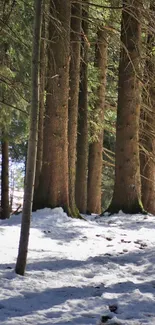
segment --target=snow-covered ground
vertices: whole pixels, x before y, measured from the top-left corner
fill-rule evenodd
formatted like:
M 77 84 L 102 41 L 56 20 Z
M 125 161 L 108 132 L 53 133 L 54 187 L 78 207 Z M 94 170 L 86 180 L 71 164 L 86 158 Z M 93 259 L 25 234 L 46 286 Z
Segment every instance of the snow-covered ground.
M 115 216 L 96 219 L 92 216 L 86 217 L 88 221 L 70 219 L 59 207 L 53 210 L 45 209 L 32 214 L 32 218 L 27 269 L 24 277 L 15 274 L 14 269 L 17 255 L 20 229 L 20 215 L 12 216 L 10 220 L 0 222 L 0 313 L 0 325 L 66 325 L 70 324 L 75 325 L 97 325 L 103 315 L 103 325 L 108 318 L 107 324 L 121 324 L 126 325 L 155 324 L 155 217 L 139 215 L 127 216 L 121 213 Z

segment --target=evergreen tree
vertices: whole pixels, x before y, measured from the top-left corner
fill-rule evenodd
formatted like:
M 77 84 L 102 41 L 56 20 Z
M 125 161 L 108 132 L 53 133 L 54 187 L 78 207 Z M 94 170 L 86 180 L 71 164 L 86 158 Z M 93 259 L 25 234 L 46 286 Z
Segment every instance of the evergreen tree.
M 46 34 L 45 13 L 45 0 L 43 3 L 43 7 L 42 12 L 43 10 L 42 25 L 41 35 L 40 56 L 40 72 L 39 70 L 40 76 L 39 99 L 39 109 L 38 130 L 38 135 L 37 154 L 36 163 L 35 184 L 34 189 L 33 206 L 33 210 L 36 210 L 38 198 L 37 199 L 38 193 L 39 180 L 40 176 L 42 167 L 43 155 L 43 140 L 44 124 L 45 98 L 45 86 L 46 66 Z
M 24 275 L 25 271 L 27 257 L 29 236 L 30 225 L 30 221 L 32 209 L 33 192 L 34 188 L 35 174 L 36 161 L 37 147 L 38 120 L 39 104 L 39 70 L 40 48 L 41 32 L 42 0 L 35 0 L 34 3 L 35 10 L 34 15 L 34 22 L 33 41 L 32 64 L 32 95 L 30 127 L 29 138 L 28 151 L 27 164 L 25 184 L 24 195 L 24 200 L 22 216 L 21 232 L 20 237 L 19 248 L 17 260 L 15 270 L 17 274 Z
M 82 8 L 81 3 L 72 4 L 72 8 L 71 15 L 72 13 L 71 22 L 70 44 L 71 50 L 71 55 L 70 66 L 69 79 L 70 77 L 69 87 L 70 91 L 69 91 L 68 114 L 69 112 L 68 121 L 68 138 L 69 146 L 68 150 L 69 170 L 69 200 L 70 208 L 72 212 L 72 215 L 76 216 L 78 215 L 78 211 L 76 207 L 75 198 L 75 189 L 76 167 L 76 155 L 77 133 L 78 107 L 79 86 L 80 70 L 80 60 L 81 38 L 81 18 Z
M 1 157 L 2 161 L 1 166 L 1 202 L 0 219 L 4 219 L 9 218 L 10 214 L 9 199 L 9 145 L 8 141 L 7 134 L 3 132 L 2 134 L 1 147 Z
M 89 7 L 86 1 L 83 0 L 82 21 L 81 50 L 81 57 L 80 80 L 79 100 L 78 123 L 77 146 L 77 154 L 76 173 L 75 194 L 77 207 L 81 213 L 86 213 L 87 207 L 87 181 L 88 159 L 88 51 L 89 47 L 88 36 L 88 11 Z
M 142 212 L 140 180 L 139 146 L 139 126 L 140 104 L 140 70 L 139 72 L 140 64 L 140 55 L 141 33 L 141 23 L 142 17 L 141 8 L 141 2 L 133 1 L 132 3 L 128 0 L 124 0 L 123 5 L 121 29 L 121 47 L 119 71 L 118 98 L 117 118 L 116 135 L 116 154 L 115 177 L 114 191 L 112 201 L 108 209 L 109 212 L 116 213 L 120 210 L 126 213 L 135 213 Z
M 93 123 L 99 124 L 98 131 L 93 132 L 93 129 L 91 132 L 91 136 L 95 138 L 89 146 L 88 172 L 88 186 L 87 209 L 88 213 L 101 213 L 101 205 L 102 183 L 102 177 L 103 155 L 103 141 L 104 119 L 105 98 L 106 84 L 107 57 L 108 44 L 107 41 L 107 33 L 102 26 L 98 29 L 97 36 L 97 40 L 95 58 L 95 65 L 98 70 L 98 82 L 99 84 L 97 88 L 96 99 L 95 106 L 93 112 L 95 116 Z
M 154 23 L 155 11 L 155 6 L 154 1 L 151 1 L 150 10 L 149 21 L 148 34 L 146 47 L 146 59 L 144 72 L 143 101 L 141 111 L 141 119 L 140 142 L 141 148 L 140 155 L 141 171 L 142 199 L 143 205 L 146 211 L 150 213 L 155 214 L 155 156 L 155 84 L 154 80 L 155 66 L 155 59 L 154 50 L 155 38 L 153 30 L 155 25 Z
M 63 207 L 65 211 L 69 211 L 68 173 L 68 105 L 69 83 L 69 71 L 70 49 L 70 25 L 71 5 L 70 0 L 51 0 L 50 3 L 49 37 L 48 50 L 48 64 L 47 87 L 46 103 L 43 146 L 43 160 L 37 198 L 36 208 L 40 208 L 49 207 L 53 208 L 59 206 Z

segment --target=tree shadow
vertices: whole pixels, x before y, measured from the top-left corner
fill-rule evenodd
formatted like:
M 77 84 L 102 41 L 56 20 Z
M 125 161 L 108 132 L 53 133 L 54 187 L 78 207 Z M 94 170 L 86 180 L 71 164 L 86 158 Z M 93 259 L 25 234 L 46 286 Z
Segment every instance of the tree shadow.
M 4 299 L 0 303 L 0 321 L 4 321 L 11 318 L 27 316 L 37 312 L 45 314 L 46 322 L 41 321 L 41 324 L 48 324 L 48 319 L 55 318 L 54 323 L 59 325 L 72 324 L 95 324 L 105 310 L 113 301 L 113 296 L 118 304 L 118 311 L 116 315 L 118 319 L 123 320 L 131 319 L 138 324 L 139 320 L 145 323 L 147 317 L 155 317 L 153 306 L 154 304 L 153 296 L 155 297 L 155 267 L 155 248 L 146 248 L 143 250 L 138 250 L 123 254 L 110 256 L 102 255 L 91 257 L 84 261 L 67 259 L 57 259 L 57 257 L 49 259 L 39 260 L 28 264 L 26 276 L 33 276 L 34 271 L 40 271 L 37 275 L 38 282 L 43 276 L 43 270 L 48 270 L 57 274 L 59 270 L 66 272 L 66 269 L 70 269 L 71 274 L 76 276 L 76 270 L 81 269 L 83 276 L 87 278 L 87 272 L 92 272 L 92 277 L 102 270 L 103 273 L 106 267 L 110 275 L 113 274 L 114 266 L 122 267 L 122 273 L 124 268 L 132 267 L 129 274 L 131 281 L 123 280 L 123 278 L 112 284 L 96 283 L 94 278 L 93 284 L 86 285 L 85 278 L 82 285 L 81 279 L 76 286 L 65 286 L 54 288 L 47 288 L 43 291 L 41 286 L 37 286 L 34 292 L 24 290 L 20 291 L 18 296 Z M 12 264 L 2 264 L 0 269 L 4 271 L 6 267 L 5 278 L 14 279 L 16 276 L 13 269 L 7 269 L 15 266 Z M 65 304 L 70 308 L 68 312 L 68 321 L 65 317 L 66 313 Z M 140 270 L 147 258 L 148 263 L 145 263 L 145 267 L 141 272 Z M 55 307 L 59 311 L 55 313 Z M 51 320 L 48 325 L 52 325 Z M 22 276 L 18 279 L 24 279 Z M 144 297 L 140 300 L 138 297 Z
M 134 215 L 120 215 L 115 214 L 115 215 L 110 216 L 104 215 L 106 216 L 100 216 L 96 217 L 95 221 L 100 225 L 102 225 L 106 228 L 112 227 L 119 226 L 120 229 L 127 230 L 129 229 L 134 230 L 138 230 L 141 228 L 153 229 L 155 223 L 151 220 L 155 220 L 155 216 L 149 214 L 147 215 L 143 215 L 139 214 L 132 216 Z M 136 221 L 135 219 L 136 216 Z M 132 223 L 131 221 L 132 219 Z
M 98 297 L 97 289 L 92 286 L 77 287 L 71 286 L 65 286 L 67 287 L 62 287 L 47 289 L 42 291 L 36 292 L 32 292 L 20 291 L 19 296 L 12 297 L 1 300 L 0 305 L 0 311 L 1 309 L 0 317 L 0 321 L 3 321 L 9 318 L 16 317 L 20 317 L 28 315 L 37 311 L 44 311 L 45 314 L 47 314 L 46 318 L 52 318 L 55 316 L 56 318 L 60 317 L 61 311 L 61 307 L 64 314 L 65 307 L 63 311 L 63 305 L 68 301 L 74 300 L 78 301 L 82 300 L 88 300 L 94 297 Z M 48 310 L 54 308 L 52 307 L 57 307 L 59 311 L 55 315 L 55 311 L 50 311 Z M 83 305 L 83 310 L 85 309 Z M 59 320 L 58 323 L 59 325 Z

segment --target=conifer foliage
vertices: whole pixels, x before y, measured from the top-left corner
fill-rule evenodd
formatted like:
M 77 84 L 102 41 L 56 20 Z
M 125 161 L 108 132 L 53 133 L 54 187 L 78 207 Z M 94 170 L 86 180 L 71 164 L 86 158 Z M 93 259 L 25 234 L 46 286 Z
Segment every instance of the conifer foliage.
M 92 1 L 82 0 L 35 0 L 33 5 L 31 0 L 23 1 L 2 0 L 0 11 L 0 28 L 1 32 L 0 45 L 0 102 L 1 186 L 0 218 L 5 219 L 10 217 L 10 161 L 24 163 L 26 167 L 24 178 L 25 182 L 22 225 L 16 272 L 24 275 L 28 245 L 28 237 L 32 205 L 33 209 L 62 207 L 69 216 L 82 218 L 82 213 L 104 213 L 103 209 L 113 214 L 121 210 L 128 214 L 148 211 L 155 214 L 154 198 L 155 190 L 154 174 L 155 168 L 155 113 L 154 109 L 155 97 L 154 85 L 155 57 L 154 45 L 155 15 L 154 1 L 131 0 L 96 0 Z M 32 26 L 35 16 L 35 27 Z M 38 140 L 38 150 L 36 145 Z

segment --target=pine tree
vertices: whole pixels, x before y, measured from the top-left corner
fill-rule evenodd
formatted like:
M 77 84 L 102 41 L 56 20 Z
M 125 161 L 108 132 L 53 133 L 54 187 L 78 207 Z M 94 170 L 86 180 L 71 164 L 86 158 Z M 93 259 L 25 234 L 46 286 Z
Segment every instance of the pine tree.
M 69 83 L 69 71 L 70 49 L 70 23 L 71 7 L 70 0 L 50 0 L 50 7 L 49 34 L 48 53 L 47 51 L 48 59 L 48 67 L 47 84 L 46 93 L 47 91 L 46 102 L 43 149 L 43 161 L 38 190 L 38 199 L 36 207 L 37 208 L 51 207 L 52 208 L 60 206 L 67 211 L 69 210 L 68 174 L 68 105 Z
M 18 255 L 15 270 L 17 274 L 24 275 L 25 271 L 27 257 L 29 236 L 30 223 L 32 208 L 33 192 L 34 188 L 35 174 L 36 161 L 37 147 L 38 120 L 39 104 L 39 67 L 40 51 L 41 29 L 42 4 L 42 0 L 35 0 L 34 3 L 35 10 L 34 17 L 33 45 L 32 62 L 32 97 L 30 123 L 29 141 L 28 148 L 28 152 L 26 173 L 23 208 L 22 217 L 21 231 L 20 238 Z
M 135 213 L 142 212 L 140 180 L 139 146 L 139 126 L 140 104 L 140 70 L 139 72 L 140 64 L 140 55 L 141 33 L 141 21 L 142 17 L 141 8 L 141 2 L 137 2 L 136 0 L 132 1 L 132 6 L 130 0 L 124 0 L 123 5 L 121 29 L 121 47 L 119 71 L 118 98 L 117 118 L 116 135 L 116 154 L 115 177 L 114 191 L 112 201 L 108 209 L 109 212 L 116 213 L 120 210 L 126 213 Z
M 83 1 L 82 20 L 82 33 L 81 40 L 82 44 L 81 49 L 81 57 L 80 80 L 79 100 L 78 123 L 77 147 L 76 179 L 75 190 L 76 203 L 78 208 L 81 213 L 86 213 L 87 205 L 87 180 L 88 158 L 88 65 L 88 51 L 89 47 L 88 36 L 88 8 L 89 10 L 88 4 Z
M 151 1 L 150 9 L 149 22 L 146 53 L 146 60 L 144 72 L 144 76 L 143 97 L 142 95 L 143 101 L 141 111 L 141 119 L 140 142 L 141 148 L 140 155 L 141 171 L 142 199 L 143 205 L 146 211 L 150 213 L 155 214 L 155 156 L 155 84 L 154 80 L 155 68 L 155 62 L 154 51 L 155 37 L 152 31 L 154 27 L 155 7 L 154 1 Z
M 1 166 L 1 204 L 0 219 L 4 219 L 9 218 L 10 214 L 9 199 L 9 144 L 7 134 L 3 132 L 2 134 L 1 147 L 1 157 L 2 161 Z
M 45 14 L 45 3 L 44 1 L 42 12 L 43 12 L 42 23 L 41 37 L 40 54 L 40 72 L 39 70 L 40 77 L 39 98 L 39 108 L 38 129 L 38 135 L 37 154 L 36 163 L 35 184 L 34 189 L 33 206 L 33 210 L 36 210 L 38 198 L 38 192 L 39 180 L 41 172 L 42 167 L 43 155 L 43 138 L 44 122 L 44 118 L 45 102 L 44 104 L 45 98 L 45 85 L 46 65 L 46 39 L 45 41 L 46 35 Z
M 89 146 L 88 172 L 88 186 L 87 209 L 88 213 L 101 213 L 101 205 L 102 183 L 102 177 L 103 155 L 103 141 L 104 119 L 105 98 L 106 84 L 107 57 L 108 42 L 107 44 L 107 33 L 103 27 L 99 27 L 97 34 L 97 38 L 95 58 L 95 65 L 98 70 L 98 82 L 99 84 L 97 88 L 96 99 L 94 110 L 94 114 L 97 120 L 96 122 L 94 117 L 94 124 L 95 122 L 99 125 L 99 131 L 91 132 L 91 136 L 95 138 Z
M 71 22 L 71 32 L 70 36 L 71 36 L 70 42 L 71 50 L 70 71 L 69 76 L 70 77 L 69 88 L 70 88 L 69 95 L 68 112 L 69 110 L 68 123 L 68 138 L 69 146 L 68 150 L 69 170 L 69 203 L 71 211 L 73 216 L 78 216 L 78 211 L 76 207 L 75 198 L 75 188 L 76 166 L 76 155 L 77 133 L 78 107 L 79 86 L 80 70 L 80 60 L 81 38 L 81 16 L 82 8 L 80 3 L 72 4 L 72 8 L 71 15 L 72 13 Z

